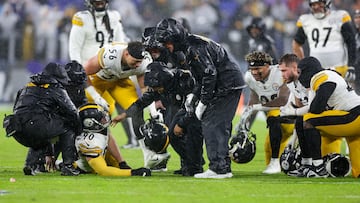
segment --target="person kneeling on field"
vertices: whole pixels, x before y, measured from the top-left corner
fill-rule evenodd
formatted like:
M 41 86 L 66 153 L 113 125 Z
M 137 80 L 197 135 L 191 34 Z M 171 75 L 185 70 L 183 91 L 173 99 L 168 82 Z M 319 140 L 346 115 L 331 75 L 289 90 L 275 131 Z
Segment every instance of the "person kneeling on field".
M 127 165 L 125 161 L 119 163 L 115 158 L 118 148 L 115 139 L 109 133 L 108 127 L 111 121 L 109 114 L 100 105 L 88 103 L 79 108 L 79 114 L 83 127 L 83 131 L 80 135 L 76 137 L 75 145 L 79 155 L 79 159 L 75 163 L 83 172 L 90 173 L 90 172 L 98 174 L 102 176 L 151 176 L 151 172 L 150 169 L 144 168 L 132 169 Z

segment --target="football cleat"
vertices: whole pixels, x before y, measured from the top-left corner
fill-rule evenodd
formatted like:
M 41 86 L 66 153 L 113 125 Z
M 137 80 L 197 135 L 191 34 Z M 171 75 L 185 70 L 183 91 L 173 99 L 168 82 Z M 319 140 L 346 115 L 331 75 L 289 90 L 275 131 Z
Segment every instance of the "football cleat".
M 24 175 L 32 175 L 32 176 L 36 175 L 35 171 L 33 170 L 31 166 L 25 166 L 23 169 Z
M 310 178 L 326 178 L 330 175 L 329 174 L 326 169 L 324 165 L 325 164 L 322 164 L 318 166 L 313 166 L 308 170 L 304 174 L 305 177 Z
M 304 174 L 306 174 L 309 169 L 310 171 L 311 165 L 301 165 L 299 168 L 288 172 L 287 174 L 288 176 L 299 177 L 306 177 L 306 175 Z
M 78 176 L 80 174 L 80 170 L 79 170 L 72 165 L 65 165 L 65 166 L 61 168 L 61 175 L 64 176 Z

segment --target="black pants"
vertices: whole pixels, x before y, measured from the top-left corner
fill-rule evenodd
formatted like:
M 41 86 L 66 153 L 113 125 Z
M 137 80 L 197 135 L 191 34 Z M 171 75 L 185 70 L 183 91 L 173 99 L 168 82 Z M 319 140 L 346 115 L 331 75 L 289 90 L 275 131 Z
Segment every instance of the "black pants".
M 22 124 L 22 131 L 12 136 L 21 144 L 25 146 L 33 148 L 35 150 L 41 149 L 47 147 L 53 140 L 58 138 L 63 159 L 65 165 L 74 163 L 74 154 L 76 153 L 75 142 L 75 133 L 73 129 L 68 125 L 66 120 L 56 116 L 39 114 L 38 115 L 26 114 L 16 115 Z
M 229 156 L 229 139 L 231 135 L 232 127 L 232 121 L 236 111 L 241 94 L 241 90 L 234 90 L 224 96 L 215 98 L 211 103 L 207 105 L 207 107 L 203 115 L 202 122 L 202 130 L 205 141 L 207 154 L 209 161 L 209 169 L 219 174 L 223 174 L 231 172 L 231 162 Z
M 190 173 L 195 172 L 201 172 L 203 168 L 204 163 L 203 154 L 203 139 L 201 127 L 201 122 L 194 117 L 190 123 L 189 121 L 189 125 L 184 128 L 184 133 L 181 138 L 173 134 L 173 129 L 178 120 L 185 116 L 186 112 L 185 110 L 181 110 L 175 114 L 173 120 L 169 126 L 169 131 L 170 143 L 175 151 L 178 153 L 181 158 L 183 164 L 182 168 L 189 171 Z

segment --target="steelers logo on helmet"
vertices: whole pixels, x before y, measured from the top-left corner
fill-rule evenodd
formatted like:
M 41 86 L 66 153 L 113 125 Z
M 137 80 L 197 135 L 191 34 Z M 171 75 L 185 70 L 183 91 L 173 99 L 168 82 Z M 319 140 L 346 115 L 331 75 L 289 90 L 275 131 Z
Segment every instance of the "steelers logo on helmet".
M 345 177 L 349 175 L 351 171 L 351 163 L 348 157 L 344 155 L 337 153 L 332 153 L 325 155 L 323 158 L 325 167 L 327 171 L 330 175 L 332 177 Z
M 140 127 L 140 132 L 144 137 L 144 142 L 145 144 L 149 149 L 158 153 L 164 152 L 167 148 L 169 144 L 168 127 L 163 123 L 159 122 L 154 119 L 149 119 L 151 120 L 147 120 L 147 122 Z
M 280 162 L 281 170 L 286 174 L 291 171 L 298 169 L 301 165 L 301 151 L 299 147 L 293 148 L 289 146 L 287 147 L 286 147 L 280 157 Z
M 79 116 L 82 122 L 84 132 L 100 132 L 109 126 L 111 121 L 109 113 L 106 111 L 100 106 L 96 104 L 90 103 L 83 105 L 79 107 Z
M 239 131 L 237 134 L 230 139 L 229 154 L 230 157 L 232 161 L 239 164 L 246 163 L 250 162 L 254 157 L 256 152 L 256 135 L 253 133 L 249 131 Z

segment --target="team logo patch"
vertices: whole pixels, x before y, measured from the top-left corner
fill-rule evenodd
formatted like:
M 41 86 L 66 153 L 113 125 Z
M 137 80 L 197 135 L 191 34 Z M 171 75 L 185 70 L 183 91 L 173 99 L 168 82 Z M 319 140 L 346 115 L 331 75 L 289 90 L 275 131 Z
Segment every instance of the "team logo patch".
M 272 88 L 274 91 L 278 91 L 280 86 L 279 85 L 278 83 L 274 83 L 273 85 L 272 83 Z

